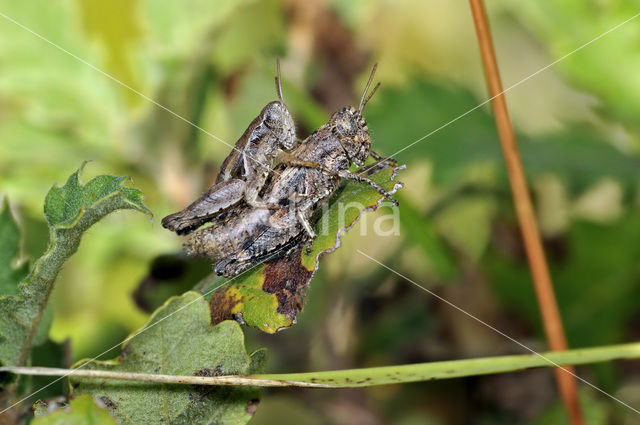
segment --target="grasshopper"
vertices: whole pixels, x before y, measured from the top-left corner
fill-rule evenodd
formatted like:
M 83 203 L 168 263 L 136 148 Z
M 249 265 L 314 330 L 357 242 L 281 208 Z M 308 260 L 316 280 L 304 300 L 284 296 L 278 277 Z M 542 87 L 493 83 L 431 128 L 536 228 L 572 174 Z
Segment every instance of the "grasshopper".
M 363 108 L 378 88 L 380 83 L 366 96 L 376 70 L 374 66 L 357 110 L 349 105 L 334 113 L 329 120 L 300 144 L 288 152 L 280 154 L 280 160 L 263 191 L 262 198 L 268 209 L 257 209 L 247 203 L 241 203 L 213 221 L 212 226 L 196 231 L 185 243 L 186 253 L 193 255 L 204 255 L 216 261 L 215 272 L 231 278 L 256 263 L 273 256 L 281 255 L 302 241 L 315 238 L 315 234 L 309 221 L 322 204 L 328 200 L 344 179 L 353 180 L 370 185 L 397 205 L 391 194 L 375 182 L 364 176 L 348 171 L 352 164 L 361 167 L 369 156 L 384 162 L 382 157 L 370 151 L 371 140 L 368 128 L 362 114 Z
M 207 192 L 183 210 L 165 217 L 162 221 L 162 226 L 179 234 L 187 234 L 214 218 L 218 214 L 243 200 L 252 207 L 261 208 L 266 207 L 259 199 L 259 194 L 264 185 L 276 159 L 282 151 L 291 149 L 297 145 L 294 122 L 283 100 L 280 73 L 280 64 L 277 60 L 276 88 L 279 100 L 267 104 L 238 140 L 232 152 L 224 161 L 215 183 Z

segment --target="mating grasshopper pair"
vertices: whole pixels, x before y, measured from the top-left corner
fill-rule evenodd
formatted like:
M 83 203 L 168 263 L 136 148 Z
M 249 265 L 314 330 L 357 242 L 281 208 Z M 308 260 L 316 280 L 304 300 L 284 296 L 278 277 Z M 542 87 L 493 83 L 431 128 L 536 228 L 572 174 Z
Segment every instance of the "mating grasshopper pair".
M 286 253 L 294 246 L 316 236 L 309 221 L 319 208 L 334 193 L 344 178 L 368 184 L 397 205 L 389 192 L 373 181 L 361 175 L 349 171 L 351 164 L 361 167 L 369 156 L 379 161 L 388 161 L 370 150 L 371 141 L 369 131 L 362 114 L 363 108 L 378 88 L 379 82 L 367 96 L 376 68 L 373 68 L 358 108 L 345 107 L 334 113 L 328 121 L 299 144 L 296 139 L 293 120 L 283 101 L 278 63 L 276 85 L 279 101 L 269 103 L 249 126 L 223 164 L 216 183 L 204 195 L 180 212 L 165 217 L 162 221 L 163 226 L 179 234 L 191 234 L 185 244 L 187 254 L 207 256 L 216 262 L 215 271 L 223 276 L 232 277 L 261 261 Z M 209 221 L 211 226 L 192 232 Z

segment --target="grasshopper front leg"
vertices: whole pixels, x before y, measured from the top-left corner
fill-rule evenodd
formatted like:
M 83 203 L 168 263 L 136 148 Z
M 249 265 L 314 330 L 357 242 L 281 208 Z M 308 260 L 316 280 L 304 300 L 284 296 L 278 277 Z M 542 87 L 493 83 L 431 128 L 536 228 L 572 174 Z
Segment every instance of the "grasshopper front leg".
M 341 178 L 368 184 L 374 188 L 387 199 L 391 201 L 396 206 L 398 206 L 398 202 L 393 198 L 391 194 L 377 183 L 368 178 L 355 173 L 352 173 L 347 170 L 342 170 L 335 172 L 326 168 L 319 164 L 312 162 L 300 160 L 290 154 L 283 152 L 279 157 L 281 163 L 291 166 L 305 167 L 317 169 L 331 175 L 335 175 Z M 382 158 L 377 154 L 372 154 L 377 160 L 378 156 L 382 160 L 386 160 L 386 158 Z M 396 160 L 388 159 L 394 163 Z
M 348 170 L 341 170 L 336 174 L 341 178 L 355 181 L 368 184 L 378 191 L 384 198 L 390 200 L 394 206 L 398 206 L 398 202 L 392 196 L 392 194 L 377 183 L 370 179 L 359 174 L 349 172 Z
M 394 158 L 390 157 L 385 157 L 379 154 L 374 151 L 370 150 L 369 155 L 379 162 L 387 162 L 391 164 L 392 165 L 398 165 L 397 161 Z

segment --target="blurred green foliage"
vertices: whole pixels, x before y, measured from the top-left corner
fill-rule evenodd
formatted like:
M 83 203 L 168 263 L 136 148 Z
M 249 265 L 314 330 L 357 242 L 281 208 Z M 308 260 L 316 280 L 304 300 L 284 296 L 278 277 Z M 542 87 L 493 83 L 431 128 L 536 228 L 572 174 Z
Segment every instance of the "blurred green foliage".
M 275 56 L 282 57 L 285 99 L 303 136 L 325 121 L 332 110 L 345 103 L 356 103 L 371 64 L 378 61 L 382 86 L 365 111 L 376 151 L 389 155 L 430 133 L 487 99 L 468 3 L 406 0 L 389 2 L 191 0 L 182 2 L 69 0 L 64 2 L 0 0 L 0 51 L 0 192 L 11 200 L 26 238 L 23 254 L 35 259 L 46 249 L 46 230 L 41 201 L 53 182 L 63 180 L 82 160 L 93 160 L 91 172 L 131 175 L 157 218 L 183 207 L 211 183 L 223 158 L 236 139 L 265 103 L 274 99 Z M 468 114 L 397 155 L 404 164 L 400 236 L 378 237 L 364 221 L 345 236 L 340 250 L 328 258 L 315 277 L 305 309 L 292 329 L 269 337 L 247 329 L 248 347 L 269 346 L 271 353 L 268 371 L 300 371 L 426 361 L 518 352 L 518 348 L 370 262 L 356 251 L 362 250 L 537 350 L 545 346 L 489 105 Z M 640 195 L 640 161 L 637 21 L 631 21 L 510 91 L 507 96 L 532 190 L 570 345 L 581 346 L 615 343 L 638 338 Z M 512 375 L 329 393 L 268 390 L 253 423 L 348 423 L 354 417 L 374 423 L 545 423 L 557 413 L 551 371 L 531 371 Z M 149 319 L 131 296 L 157 256 L 178 252 L 181 240 L 158 226 L 122 214 L 108 218 L 85 237 L 82 250 L 65 265 L 53 295 L 55 313 L 50 336 L 59 343 L 71 336 L 73 359 L 92 356 L 115 344 Z M 488 9 L 505 87 L 512 85 L 634 15 L 640 8 L 639 0 L 562 1 L 542 0 L 534 2 L 490 2 Z M 640 402 L 637 365 L 622 363 L 578 370 L 591 381 L 632 404 Z M 591 393 L 590 423 L 630 420 L 632 413 L 600 395 Z M 143 293 L 152 305 L 186 288 L 164 282 L 161 297 Z M 149 98 L 207 131 L 209 135 L 152 103 Z M 122 85 L 91 68 L 87 62 L 119 80 Z M 47 42 L 9 19 L 44 37 Z

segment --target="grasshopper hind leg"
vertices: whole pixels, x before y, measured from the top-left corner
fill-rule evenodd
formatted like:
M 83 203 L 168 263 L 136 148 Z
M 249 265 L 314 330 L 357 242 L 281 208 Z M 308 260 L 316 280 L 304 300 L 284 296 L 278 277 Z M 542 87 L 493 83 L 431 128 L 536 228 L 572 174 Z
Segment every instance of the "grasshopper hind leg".
M 262 245 L 262 241 L 258 240 L 251 241 L 247 246 L 233 254 L 217 262 L 214 267 L 216 274 L 229 278 L 233 278 L 249 270 L 257 269 L 260 265 L 271 262 L 273 260 L 291 255 L 296 252 L 294 248 L 300 244 L 314 240 L 303 234 L 302 236 L 290 239 L 282 245 L 275 247 L 269 247 L 269 249 L 263 249 L 264 247 L 256 249 L 256 245 Z
M 180 235 L 189 233 L 204 224 L 210 221 L 216 214 L 229 207 L 236 204 L 243 198 L 246 186 L 246 182 L 238 179 L 234 179 L 218 183 L 212 187 L 203 195 L 183 210 L 167 216 L 162 219 L 162 226 Z

